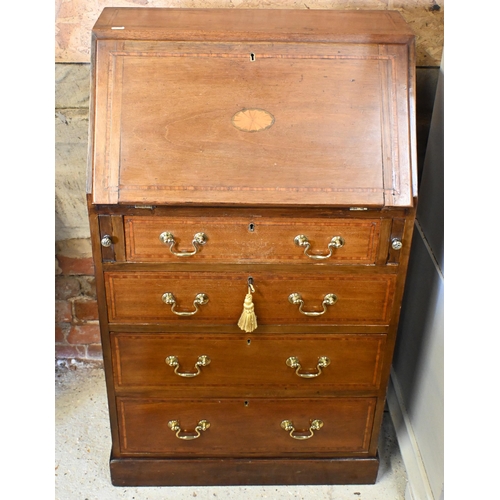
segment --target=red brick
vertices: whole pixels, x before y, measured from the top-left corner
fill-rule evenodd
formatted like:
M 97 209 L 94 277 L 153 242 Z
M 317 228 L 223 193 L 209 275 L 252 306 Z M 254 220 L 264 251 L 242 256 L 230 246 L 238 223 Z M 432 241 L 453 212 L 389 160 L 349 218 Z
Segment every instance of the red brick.
M 71 303 L 66 301 L 59 300 L 55 302 L 55 319 L 56 323 L 71 322 L 73 318 L 72 315 Z
M 55 342 L 66 342 L 66 337 L 67 333 L 69 330 L 69 325 L 55 325 Z
M 68 257 L 61 255 L 57 255 L 58 262 L 61 269 L 64 275 L 94 275 L 95 271 L 94 270 L 93 260 L 91 257 L 81 258 Z
M 87 324 L 81 325 L 72 325 L 68 334 L 67 339 L 68 343 L 74 345 L 89 344 L 100 343 L 100 334 L 99 325 Z
M 75 320 L 81 321 L 98 320 L 98 309 L 96 300 L 80 299 L 74 301 L 74 308 Z
M 87 356 L 89 359 L 96 360 L 102 360 L 103 358 L 102 349 L 101 344 L 92 344 L 87 346 Z
M 77 279 L 73 277 L 63 276 L 56 277 L 55 289 L 55 293 L 56 299 L 61 300 L 65 300 L 79 295 L 81 287 L 80 288 L 80 283 Z
M 86 354 L 84 346 L 76 346 L 64 345 L 56 344 L 55 349 L 55 355 L 56 359 L 86 359 Z

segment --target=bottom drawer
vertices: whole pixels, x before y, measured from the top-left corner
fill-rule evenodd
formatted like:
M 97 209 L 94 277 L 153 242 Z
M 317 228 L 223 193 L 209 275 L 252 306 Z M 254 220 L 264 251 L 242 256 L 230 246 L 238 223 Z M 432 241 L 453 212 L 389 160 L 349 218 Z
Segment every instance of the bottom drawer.
M 222 456 L 299 456 L 313 453 L 317 455 L 352 454 L 362 454 L 368 451 L 376 402 L 376 398 L 286 399 L 275 400 L 259 399 L 242 400 L 238 399 L 202 400 L 142 399 L 125 397 L 117 399 L 120 434 L 121 456 L 146 455 L 205 457 Z

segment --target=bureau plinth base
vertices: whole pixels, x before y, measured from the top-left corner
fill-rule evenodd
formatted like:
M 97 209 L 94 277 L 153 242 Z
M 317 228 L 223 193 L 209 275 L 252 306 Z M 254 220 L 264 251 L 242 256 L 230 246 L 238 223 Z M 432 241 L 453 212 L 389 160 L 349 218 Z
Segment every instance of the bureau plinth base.
M 180 486 L 253 485 L 361 484 L 372 484 L 376 482 L 379 464 L 379 458 L 313 459 L 186 459 L 165 459 L 115 458 L 111 457 L 110 464 L 111 479 L 114 486 Z

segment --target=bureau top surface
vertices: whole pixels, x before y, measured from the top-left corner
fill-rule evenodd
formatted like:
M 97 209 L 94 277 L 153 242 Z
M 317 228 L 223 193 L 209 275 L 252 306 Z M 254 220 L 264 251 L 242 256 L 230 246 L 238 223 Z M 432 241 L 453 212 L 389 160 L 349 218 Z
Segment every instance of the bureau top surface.
M 416 193 L 414 142 L 414 61 L 412 34 L 397 11 L 349 11 L 281 10 L 105 8 L 94 29 L 94 49 L 93 116 L 88 190 L 94 204 L 215 205 L 238 206 L 412 206 Z
M 92 31 L 97 38 L 130 39 L 181 40 L 187 39 L 210 40 L 257 40 L 334 41 L 403 43 L 414 37 L 413 33 L 399 13 L 395 11 L 342 11 L 307 9 L 196 9 L 154 8 L 118 8 L 108 7 L 103 10 Z

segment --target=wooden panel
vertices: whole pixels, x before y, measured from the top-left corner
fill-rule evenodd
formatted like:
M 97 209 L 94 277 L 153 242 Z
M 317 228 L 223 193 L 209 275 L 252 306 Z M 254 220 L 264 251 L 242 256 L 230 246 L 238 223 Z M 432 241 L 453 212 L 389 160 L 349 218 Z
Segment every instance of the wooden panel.
M 298 387 L 313 390 L 326 387 L 338 390 L 377 390 L 379 386 L 383 351 L 385 347 L 386 335 L 307 335 L 269 335 L 264 337 L 252 334 L 230 335 L 201 335 L 193 333 L 181 335 L 141 334 L 120 333 L 112 335 L 114 373 L 116 386 L 122 389 L 163 389 L 175 386 L 190 388 L 206 388 L 213 394 L 212 389 L 229 386 L 245 387 L 275 386 L 291 388 Z M 208 355 L 211 361 L 209 365 L 201 368 L 201 372 L 197 377 L 185 378 L 175 374 L 173 368 L 167 365 L 165 357 L 175 355 L 179 361 L 179 373 L 196 373 L 195 364 L 200 355 Z M 318 374 L 317 364 L 319 356 L 327 356 L 331 364 L 324 368 L 318 376 L 313 378 L 300 378 L 295 369 L 287 366 L 286 361 L 291 356 L 297 357 L 302 367 L 298 373 Z
M 172 7 L 164 13 L 158 9 L 150 13 L 148 9 L 130 8 L 129 0 L 100 0 L 91 4 L 84 0 L 69 0 L 64 2 L 64 8 L 56 8 L 56 62 L 90 62 L 89 46 L 81 41 L 91 39 L 92 25 L 104 6 L 129 7 L 123 13 L 125 17 L 117 16 L 117 9 L 105 9 L 97 27 L 102 37 L 159 37 L 163 27 L 168 26 L 162 36 L 180 39 L 188 29 L 193 37 L 193 28 L 197 28 L 197 37 L 204 39 L 218 39 L 225 37 L 257 38 L 265 36 L 281 40 L 285 34 L 291 39 L 308 41 L 327 38 L 336 39 L 347 34 L 374 38 L 385 32 L 386 41 L 399 42 L 396 32 L 407 33 L 408 28 L 401 23 L 401 16 L 411 24 L 411 29 L 417 36 L 417 66 L 440 66 L 443 44 L 444 6 L 442 1 L 429 7 L 429 0 L 415 0 L 411 3 L 402 1 L 395 3 L 388 0 L 363 0 L 362 10 L 346 10 L 345 0 L 333 0 L 328 3 L 328 10 L 324 10 L 325 0 L 309 0 L 307 6 L 301 6 L 302 12 L 298 16 L 292 8 L 299 5 L 292 0 L 282 0 L 279 5 L 287 10 L 281 12 L 278 19 L 266 0 L 255 0 L 245 4 L 255 10 L 249 15 L 246 9 L 225 8 L 224 15 L 229 17 L 225 23 L 218 22 L 213 8 L 196 15 L 189 9 L 183 9 L 184 18 Z M 192 0 L 191 7 L 207 7 L 213 4 L 222 7 L 233 7 L 229 0 L 211 1 L 209 5 L 205 0 Z M 154 7 L 171 7 L 171 0 L 155 0 Z M 120 21 L 126 22 L 127 30 L 111 30 Z M 198 21 L 197 26 L 191 21 L 204 15 L 211 19 Z M 246 19 L 243 27 L 238 34 L 235 29 L 241 24 L 241 18 Z M 395 7 L 399 12 L 382 12 Z M 63 0 L 56 0 L 59 6 Z M 152 24 L 156 24 L 156 29 L 152 29 Z
M 261 458 L 206 458 L 185 460 L 185 458 L 117 458 L 113 455 L 110 461 L 112 483 L 116 486 L 199 486 L 242 485 L 279 485 L 298 484 L 302 485 L 329 484 L 372 484 L 376 483 L 379 461 L 378 457 L 333 458 Z
M 125 261 L 125 239 L 123 223 L 123 218 L 120 214 L 119 216 L 115 215 L 111 216 L 112 224 L 112 233 L 117 242 L 114 246 L 116 257 L 116 261 L 121 262 Z
M 105 215 L 98 215 L 99 225 L 99 237 L 100 241 L 104 236 L 110 236 L 113 243 L 111 246 L 107 247 L 101 246 L 102 262 L 111 262 L 115 261 L 115 251 L 114 246 L 115 240 L 113 237 L 113 228 L 111 216 Z
M 118 323 L 199 324 L 237 324 L 240 317 L 247 288 L 248 274 L 241 273 L 179 272 L 173 273 L 121 272 L 117 273 L 109 272 L 105 274 L 109 321 Z M 256 291 L 253 297 L 259 324 L 372 324 L 377 325 L 388 324 L 391 312 L 396 280 L 396 275 L 300 275 L 289 273 L 277 274 L 253 273 Z M 290 303 L 288 298 L 291 293 L 300 293 L 304 301 L 303 311 L 316 312 L 323 310 L 322 303 L 326 294 L 334 293 L 338 299 L 322 316 L 311 317 L 300 313 L 298 306 Z M 210 302 L 199 307 L 199 312 L 191 316 L 178 316 L 161 300 L 165 292 L 173 293 L 176 299 L 175 311 L 191 312 L 195 310 L 193 302 L 197 294 L 203 293 L 208 296 Z
M 201 400 L 139 399 L 118 397 L 121 451 L 123 456 L 132 456 L 136 454 L 154 454 L 164 456 L 241 456 L 298 456 L 306 454 L 330 455 L 341 452 L 345 455 L 366 453 L 370 440 L 376 398 L 287 399 L 282 399 L 275 401 L 263 399 L 239 400 L 235 399 Z M 293 439 L 281 426 L 281 422 L 286 419 L 291 420 L 298 431 L 308 431 L 311 420 L 320 419 L 324 425 L 312 438 L 305 440 Z M 168 426 L 168 421 L 177 420 L 182 430 L 193 432 L 198 422 L 203 419 L 208 420 L 211 426 L 196 440 L 180 440 Z
M 177 218 L 155 217 L 125 217 L 125 232 L 127 244 L 127 260 L 133 262 L 248 262 L 350 264 L 373 264 L 377 250 L 380 230 L 380 219 L 351 220 L 347 219 L 321 219 L 244 217 L 226 217 L 222 218 L 206 217 Z M 207 237 L 207 244 L 200 246 L 197 255 L 189 257 L 176 257 L 170 250 L 170 246 L 160 242 L 159 235 L 166 231 L 174 235 L 176 242 L 173 252 L 191 252 L 195 249 L 192 244 L 195 233 L 204 232 Z M 329 255 L 328 245 L 334 236 L 341 236 L 345 242 L 343 247 L 333 250 L 330 259 L 314 260 L 304 254 L 304 248 L 294 244 L 294 237 L 305 234 L 311 244 L 309 255 Z
M 403 245 L 408 245 L 408 241 L 403 241 L 403 237 L 405 226 L 405 219 L 394 219 L 392 225 L 390 240 L 392 242 L 393 239 L 398 239 L 402 241 Z M 388 250 L 387 264 L 392 265 L 399 263 L 401 254 L 401 250 L 394 250 L 390 244 Z
M 98 37 L 124 39 L 183 40 L 187 39 L 208 40 L 236 40 L 311 41 L 340 41 L 359 42 L 384 39 L 388 43 L 406 42 L 413 33 L 398 12 L 370 11 L 333 12 L 329 10 L 318 10 L 268 9 L 163 9 L 145 10 L 138 8 L 128 9 L 105 9 L 94 27 L 94 32 Z M 112 27 L 127 26 L 126 30 L 112 30 Z
M 99 215 L 100 240 L 105 236 L 109 236 L 112 242 L 112 246 L 106 247 L 101 245 L 102 261 L 107 262 L 124 261 L 125 257 L 124 253 L 125 249 L 125 240 L 123 226 L 123 221 L 121 216 L 113 215 Z
M 195 203 L 200 204 L 371 206 L 412 206 L 411 185 L 404 181 L 411 177 L 407 137 L 409 124 L 407 118 L 408 82 L 407 66 L 400 60 L 408 54 L 405 46 L 389 51 L 379 50 L 377 45 L 332 45 L 254 44 L 244 45 L 154 42 L 122 42 L 123 49 L 114 42 L 99 41 L 98 78 L 107 77 L 108 99 L 97 107 L 96 120 L 106 119 L 109 124 L 105 141 L 96 137 L 95 171 L 104 184 L 94 184 L 94 203 L 155 204 Z M 246 131 L 234 126 L 234 118 L 243 111 L 272 115 L 272 124 L 259 131 Z

